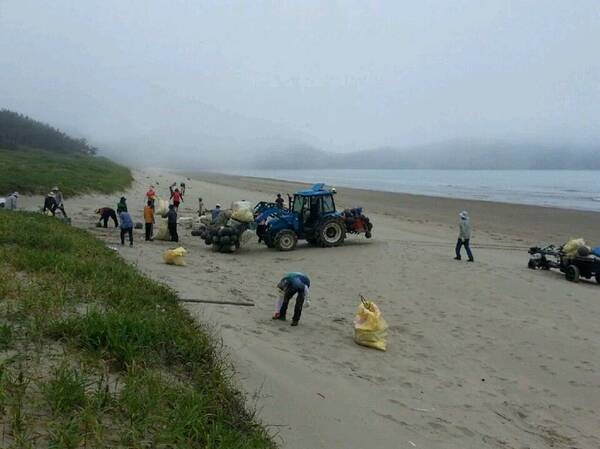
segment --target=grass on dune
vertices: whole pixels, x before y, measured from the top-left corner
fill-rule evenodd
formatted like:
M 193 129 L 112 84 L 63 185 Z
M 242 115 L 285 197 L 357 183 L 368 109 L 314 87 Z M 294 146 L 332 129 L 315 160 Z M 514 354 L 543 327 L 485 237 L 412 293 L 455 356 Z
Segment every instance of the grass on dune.
M 21 193 L 46 194 L 54 185 L 58 185 L 66 196 L 70 196 L 95 191 L 103 193 L 110 193 L 124 190 L 131 185 L 133 179 L 129 169 L 102 157 L 72 154 L 61 154 L 38 150 L 21 150 L 17 151 L 0 149 L 0 192 L 5 194 L 15 190 Z
M 179 306 L 173 291 L 144 277 L 101 242 L 84 231 L 72 228 L 51 217 L 18 212 L 0 211 L 0 276 L 9 282 L 0 282 L 0 418 L 6 431 L 6 444 L 15 447 L 130 447 L 273 448 L 274 444 L 266 431 L 245 407 L 242 396 L 232 387 L 228 368 L 209 334 Z

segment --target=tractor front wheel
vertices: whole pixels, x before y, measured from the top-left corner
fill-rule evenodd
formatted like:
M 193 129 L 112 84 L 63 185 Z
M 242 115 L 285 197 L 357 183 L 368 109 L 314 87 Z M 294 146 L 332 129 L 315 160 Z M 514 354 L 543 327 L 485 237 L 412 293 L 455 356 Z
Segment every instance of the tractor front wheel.
M 341 245 L 346 237 L 346 232 L 344 224 L 340 219 L 332 218 L 328 218 L 318 227 L 316 235 L 319 244 L 323 247 L 332 247 Z
M 293 250 L 296 246 L 297 242 L 297 237 L 294 231 L 288 230 L 279 231 L 275 237 L 275 247 L 281 251 L 289 251 Z
M 573 265 L 569 265 L 566 269 L 565 274 L 566 279 L 573 282 L 579 282 L 580 274 L 579 268 L 577 266 Z

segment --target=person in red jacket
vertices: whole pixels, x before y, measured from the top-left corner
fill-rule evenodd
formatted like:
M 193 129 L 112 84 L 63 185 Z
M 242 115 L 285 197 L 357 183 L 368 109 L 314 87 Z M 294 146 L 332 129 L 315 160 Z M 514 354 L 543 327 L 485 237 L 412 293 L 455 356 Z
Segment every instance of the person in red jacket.
M 153 210 L 155 206 L 156 193 L 153 185 L 151 185 L 146 193 L 147 201 L 151 202 L 150 208 L 151 206 Z
M 178 188 L 175 188 L 172 193 L 171 198 L 176 211 L 177 211 L 180 204 L 183 200 L 182 196 Z

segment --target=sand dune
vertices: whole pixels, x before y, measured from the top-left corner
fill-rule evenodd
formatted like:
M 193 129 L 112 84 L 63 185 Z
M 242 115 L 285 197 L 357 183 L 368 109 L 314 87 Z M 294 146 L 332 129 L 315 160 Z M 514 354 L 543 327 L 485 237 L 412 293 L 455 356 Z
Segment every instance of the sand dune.
M 598 412 L 600 405 L 600 286 L 594 282 L 568 283 L 560 273 L 527 270 L 527 247 L 543 240 L 559 243 L 574 233 L 600 242 L 598 214 L 466 201 L 436 199 L 340 189 L 340 205 L 363 203 L 375 224 L 373 240 L 352 236 L 343 247 L 326 250 L 301 244 L 294 252 L 282 253 L 254 244 L 233 255 L 212 253 L 200 239 L 182 230 L 182 244 L 189 252 L 186 267 L 166 266 L 161 256 L 168 242 L 143 243 L 141 231 L 137 231 L 135 248 L 117 247 L 121 255 L 148 275 L 175 288 L 182 298 L 253 301 L 254 307 L 208 304 L 186 304 L 192 314 L 212 326 L 229 354 L 239 384 L 284 448 L 316 449 L 321 448 L 600 448 Z M 193 215 L 198 195 L 209 205 L 240 199 L 271 199 L 277 191 L 292 191 L 295 186 L 279 182 L 223 178 L 187 181 L 188 189 L 181 215 Z M 305 309 L 299 327 L 271 320 L 275 284 L 284 271 L 303 270 L 313 279 L 311 307 Z M 390 326 L 387 353 L 358 346 L 352 341 L 352 321 L 361 293 L 377 302 Z M 88 196 L 67 201 L 74 224 L 90 230 L 113 247 L 118 242 L 118 230 L 94 228 L 94 208 L 117 203 L 117 197 Z M 458 210 L 471 209 L 475 230 L 473 242 L 476 264 L 452 261 Z M 143 194 L 150 181 L 162 189 L 182 175 L 136 172 L 136 183 L 128 194 L 130 209 L 141 218 Z M 29 208 L 40 199 L 29 199 Z

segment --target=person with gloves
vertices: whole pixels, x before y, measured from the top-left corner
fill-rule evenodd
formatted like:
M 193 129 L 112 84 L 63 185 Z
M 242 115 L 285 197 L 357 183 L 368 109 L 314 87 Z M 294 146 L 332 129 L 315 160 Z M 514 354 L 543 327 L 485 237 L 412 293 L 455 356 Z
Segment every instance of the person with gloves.
M 286 316 L 289 303 L 291 299 L 296 294 L 296 298 L 294 310 L 291 326 L 297 326 L 301 316 L 304 301 L 308 299 L 310 284 L 310 279 L 304 273 L 296 272 L 286 273 L 277 285 L 283 296 L 281 306 L 278 313 L 277 310 L 272 318 L 279 320 L 286 321 Z

